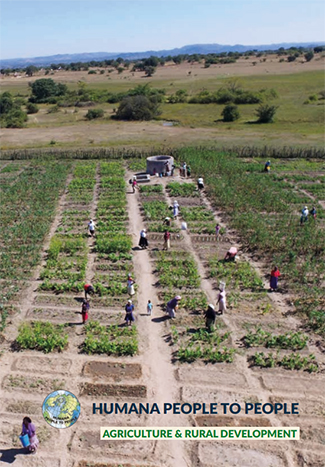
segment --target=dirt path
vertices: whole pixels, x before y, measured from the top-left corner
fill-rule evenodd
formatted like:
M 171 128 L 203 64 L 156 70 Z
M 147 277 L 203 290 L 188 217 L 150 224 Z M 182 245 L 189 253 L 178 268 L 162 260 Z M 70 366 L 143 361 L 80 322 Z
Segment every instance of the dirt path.
M 161 407 L 166 403 L 179 402 L 179 388 L 174 375 L 174 369 L 171 363 L 171 353 L 164 340 L 164 335 L 166 331 L 165 317 L 158 306 L 157 293 L 154 284 L 153 266 L 147 250 L 140 250 L 134 247 L 134 262 L 136 278 L 139 289 L 137 306 L 139 337 L 143 354 L 142 358 L 143 366 L 150 375 L 148 390 L 151 399 Z M 161 453 L 165 453 L 166 465 L 184 467 L 191 465 L 184 451 L 183 442 L 161 441 L 159 446 Z M 129 232 L 132 236 L 134 245 L 138 244 L 140 231 L 143 226 L 138 204 L 138 191 L 134 194 L 129 189 L 128 194 L 129 228 Z M 150 426 L 175 426 L 175 415 L 158 415 L 150 420 Z M 153 306 L 153 317 L 145 316 L 148 298 L 152 300 Z M 188 420 L 185 416 L 177 420 L 177 426 L 186 426 Z M 128 173 L 126 179 L 130 179 L 132 174 Z

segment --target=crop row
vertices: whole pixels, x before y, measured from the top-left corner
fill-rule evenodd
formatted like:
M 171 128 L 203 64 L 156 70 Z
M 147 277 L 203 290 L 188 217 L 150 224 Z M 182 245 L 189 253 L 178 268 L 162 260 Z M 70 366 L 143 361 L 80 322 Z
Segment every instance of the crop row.
M 40 254 L 44 239 L 49 230 L 55 211 L 59 196 L 65 184 L 70 164 L 62 164 L 50 162 L 30 163 L 25 170 L 19 173 L 14 183 L 3 188 L 1 196 L 0 214 L 4 228 L 0 232 L 1 257 L 0 266 L 0 275 L 6 280 L 1 284 L 2 291 L 0 295 L 0 309 L 1 317 L 0 330 L 4 329 L 7 315 L 12 312 L 11 302 L 20 290 L 25 280 L 29 278 L 34 268 L 40 260 Z
M 318 304 L 320 299 L 324 296 L 325 242 L 324 227 L 320 219 L 311 219 L 301 227 L 299 222 L 300 216 L 299 212 L 304 205 L 310 206 L 315 204 L 321 218 L 323 211 L 318 201 L 317 191 L 314 192 L 315 201 L 311 201 L 306 194 L 294 188 L 280 175 L 285 172 L 289 175 L 300 175 L 303 170 L 313 172 L 314 181 L 318 183 L 318 176 L 324 176 L 324 163 L 320 161 L 271 161 L 272 174 L 262 173 L 263 165 L 260 161 L 246 161 L 227 154 L 205 149 L 189 148 L 179 151 L 179 160 L 185 160 L 191 165 L 193 172 L 204 177 L 207 192 L 213 201 L 226 212 L 229 224 L 239 232 L 244 247 L 253 252 L 260 251 L 268 265 L 277 264 L 285 279 L 287 286 L 299 296 L 308 296 L 309 306 L 308 315 L 314 312 L 321 313 L 322 309 Z M 306 308 L 300 310 L 306 313 Z

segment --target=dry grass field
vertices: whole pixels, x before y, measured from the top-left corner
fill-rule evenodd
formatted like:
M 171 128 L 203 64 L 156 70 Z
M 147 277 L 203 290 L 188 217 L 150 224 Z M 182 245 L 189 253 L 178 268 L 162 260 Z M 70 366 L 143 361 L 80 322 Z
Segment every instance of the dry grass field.
M 130 122 L 117 122 L 111 119 L 118 104 L 98 103 L 95 108 L 102 108 L 105 113 L 103 118 L 89 122 L 84 119 L 88 109 L 64 108 L 55 113 L 48 113 L 49 106 L 42 104 L 37 114 L 30 115 L 26 127 L 22 129 L 2 129 L 0 135 L 1 149 L 44 147 L 54 145 L 60 147 L 114 146 L 119 145 L 130 147 L 182 146 L 190 143 L 203 145 L 211 143 L 227 146 L 242 144 L 264 145 L 269 144 L 278 146 L 289 145 L 300 145 L 322 147 L 324 143 L 324 100 L 320 99 L 310 104 L 304 104 L 310 95 L 318 95 L 324 88 L 324 58 L 317 54 L 311 62 L 305 62 L 300 58 L 293 62 L 280 62 L 274 54 L 260 59 L 255 57 L 241 58 L 236 64 L 215 65 L 205 68 L 203 64 L 194 64 L 184 63 L 177 65 L 168 63 L 163 67 L 158 67 L 156 73 L 150 78 L 143 77 L 143 73 L 126 70 L 120 74 L 116 71 L 109 73 L 105 69 L 103 74 L 89 74 L 83 71 L 79 72 L 56 71 L 47 76 L 67 85 L 70 90 L 76 89 L 81 80 L 90 89 L 108 90 L 112 92 L 126 91 L 140 84 L 150 83 L 152 87 L 166 90 L 167 96 L 181 89 L 185 89 L 190 97 L 203 90 L 214 91 L 227 84 L 230 79 L 236 79 L 244 89 L 251 90 L 274 88 L 278 94 L 278 98 L 271 102 L 279 107 L 274 124 L 254 125 L 256 105 L 239 105 L 241 119 L 230 124 L 221 121 L 222 105 L 210 104 L 162 104 L 160 119 L 142 123 Z M 29 94 L 28 83 L 44 77 L 44 72 L 39 72 L 34 76 L 0 77 L 1 92 L 8 91 L 27 98 Z

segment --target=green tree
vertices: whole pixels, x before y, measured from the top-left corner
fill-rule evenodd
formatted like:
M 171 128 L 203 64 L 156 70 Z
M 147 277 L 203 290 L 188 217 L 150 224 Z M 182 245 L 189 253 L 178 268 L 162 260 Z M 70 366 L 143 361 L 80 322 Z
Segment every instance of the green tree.
M 145 66 L 144 69 L 145 75 L 146 77 L 150 77 L 156 72 L 156 68 L 153 66 Z
M 237 106 L 233 104 L 229 104 L 225 106 L 221 114 L 224 122 L 232 122 L 240 118 L 240 114 Z
M 4 92 L 0 97 L 0 114 L 6 114 L 12 110 L 14 106 L 14 103 L 12 95 L 8 92 Z
M 145 96 L 141 95 L 131 96 L 124 98 L 121 102 L 116 114 L 115 118 L 121 120 L 150 120 L 156 117 L 160 113 L 159 109 L 158 104 L 153 102 Z
M 314 58 L 314 54 L 312 50 L 308 51 L 308 52 L 304 54 L 305 59 L 308 63 L 310 61 Z
M 257 110 L 255 112 L 258 117 L 257 123 L 269 123 L 273 122 L 274 117 L 277 109 L 278 107 L 273 105 L 265 104 L 261 104 Z
M 61 83 L 56 83 L 53 79 L 49 78 L 44 78 L 37 80 L 31 84 L 32 94 L 32 100 L 39 102 L 46 102 L 47 99 L 51 97 L 62 96 L 66 93 L 68 89 L 67 86 Z
M 27 76 L 33 76 L 34 73 L 38 71 L 38 68 L 37 67 L 33 65 L 30 65 L 26 67 L 25 71 Z

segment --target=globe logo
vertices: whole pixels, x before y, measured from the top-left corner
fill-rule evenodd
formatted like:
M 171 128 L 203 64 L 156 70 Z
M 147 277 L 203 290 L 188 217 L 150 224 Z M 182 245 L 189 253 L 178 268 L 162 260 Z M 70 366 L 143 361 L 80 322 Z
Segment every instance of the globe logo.
M 71 426 L 78 420 L 80 413 L 80 404 L 78 400 L 75 395 L 68 391 L 62 390 L 57 391 L 53 392 L 46 397 L 43 403 L 42 408 L 43 416 L 46 422 L 55 428 L 63 429 Z

